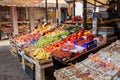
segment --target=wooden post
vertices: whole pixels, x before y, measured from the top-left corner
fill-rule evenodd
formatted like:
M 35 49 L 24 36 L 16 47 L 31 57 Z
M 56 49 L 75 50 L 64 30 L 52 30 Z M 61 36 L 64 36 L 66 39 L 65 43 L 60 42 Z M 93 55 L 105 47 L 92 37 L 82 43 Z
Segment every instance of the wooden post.
M 86 28 L 87 22 L 87 0 L 84 0 L 83 3 L 83 19 L 84 17 L 83 22 L 83 26 L 86 30 L 87 26 Z
M 73 16 L 75 16 L 75 0 L 73 0 Z
M 58 18 L 60 24 L 61 22 L 61 7 L 58 8 L 59 12 L 59 20 Z
M 48 15 L 47 4 L 47 0 L 45 0 L 45 4 L 46 10 L 46 22 L 48 22 Z
M 45 80 L 45 76 L 44 69 L 41 69 L 41 65 L 40 67 L 39 61 L 36 60 L 37 65 L 35 65 L 35 79 L 38 80 Z
M 25 7 L 26 14 L 26 18 L 28 21 L 29 17 L 29 12 L 28 7 Z
M 35 8 L 31 7 L 29 9 L 29 15 L 30 19 L 29 17 L 30 21 L 30 30 L 33 30 L 35 28 L 34 21 L 34 9 Z
M 12 6 L 11 9 L 12 18 L 13 26 L 13 35 L 17 35 L 19 33 L 18 28 L 17 13 L 17 11 L 15 6 Z
M 56 16 L 57 20 L 57 24 L 59 24 L 59 16 L 58 4 L 58 0 L 56 0 L 56 13 L 58 16 Z

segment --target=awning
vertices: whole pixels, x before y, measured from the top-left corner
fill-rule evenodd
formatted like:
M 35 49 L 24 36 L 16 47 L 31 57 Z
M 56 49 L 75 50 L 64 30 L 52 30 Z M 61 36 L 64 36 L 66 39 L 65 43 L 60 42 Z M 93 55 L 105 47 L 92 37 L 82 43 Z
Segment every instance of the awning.
M 0 5 L 3 6 L 14 6 L 27 7 L 45 7 L 45 0 L 0 0 Z M 87 0 L 87 2 L 94 5 L 95 1 L 96 1 L 96 6 L 98 6 L 105 5 L 109 0 Z M 49 7 L 56 7 L 56 0 L 47 0 L 48 6 Z M 58 0 L 59 6 L 60 7 L 67 7 L 67 2 L 66 4 L 65 0 Z
M 68 6 L 68 4 L 63 0 L 58 0 L 58 7 L 63 7 L 67 8 Z M 50 7 L 56 7 L 56 0 L 47 0 L 47 6 Z M 39 6 L 41 7 L 45 7 L 45 0 L 43 0 L 40 4 Z
M 24 6 L 22 7 L 27 6 L 25 7 L 29 6 L 27 7 L 35 6 L 35 5 L 40 3 L 42 0 L 2 0 L 1 2 L 0 0 L 0 5 L 3 6 L 19 6 L 21 7 Z
M 11 6 L 24 7 L 45 7 L 45 0 L 2 0 L 4 1 L 0 1 L 0 5 L 3 6 Z M 56 0 L 47 0 L 47 6 L 50 7 L 56 7 Z M 67 9 L 67 3 L 63 0 L 58 0 L 59 7 L 66 7 Z

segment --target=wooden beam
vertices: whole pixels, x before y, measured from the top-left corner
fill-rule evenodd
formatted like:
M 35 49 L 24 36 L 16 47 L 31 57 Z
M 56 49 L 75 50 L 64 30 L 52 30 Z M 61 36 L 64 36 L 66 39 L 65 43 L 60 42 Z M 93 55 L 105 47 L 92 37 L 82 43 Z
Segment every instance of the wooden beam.
M 29 13 L 30 25 L 30 30 L 33 30 L 35 28 L 34 21 L 34 8 L 32 7 L 29 8 Z
M 46 22 L 48 22 L 48 15 L 47 4 L 47 0 L 45 0 L 45 4 L 46 12 Z
M 56 13 L 57 17 L 56 15 L 57 22 L 57 26 L 59 23 L 59 16 L 58 5 L 58 0 L 56 0 Z
M 83 5 L 84 3 L 83 8 L 83 19 L 84 17 L 83 22 L 83 26 L 86 30 L 87 29 L 86 25 L 87 27 L 87 0 L 84 0 Z
M 11 9 L 12 18 L 13 26 L 13 35 L 17 35 L 19 31 L 18 30 L 18 24 L 17 15 L 17 11 L 15 6 L 12 6 Z
M 73 16 L 75 16 L 75 0 L 73 0 Z
M 97 2 L 103 5 L 105 5 L 105 4 L 97 0 L 96 1 Z M 95 0 L 94 0 L 95 1 Z

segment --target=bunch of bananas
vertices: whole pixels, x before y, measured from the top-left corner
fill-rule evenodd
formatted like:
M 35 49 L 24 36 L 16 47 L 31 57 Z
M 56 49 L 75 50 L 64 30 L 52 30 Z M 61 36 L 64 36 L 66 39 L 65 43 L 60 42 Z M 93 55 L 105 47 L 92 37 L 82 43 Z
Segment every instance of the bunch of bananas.
M 32 54 L 35 59 L 42 60 L 47 60 L 51 57 L 51 53 L 42 48 L 40 48 L 36 49 L 36 50 L 32 52 Z

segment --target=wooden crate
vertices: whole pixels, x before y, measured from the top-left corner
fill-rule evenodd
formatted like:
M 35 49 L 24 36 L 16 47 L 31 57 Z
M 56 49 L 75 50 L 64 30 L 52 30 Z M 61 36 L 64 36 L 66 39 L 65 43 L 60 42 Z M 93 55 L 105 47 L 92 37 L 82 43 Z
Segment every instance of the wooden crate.
M 25 66 L 24 64 L 25 68 L 25 71 L 27 74 L 31 79 L 31 80 L 35 80 L 35 64 L 29 61 L 28 59 L 24 58 L 24 62 Z
M 36 73 L 35 78 L 37 80 L 45 80 L 45 68 L 47 68 L 53 66 L 53 62 L 52 59 L 48 59 L 50 60 L 42 60 L 40 61 L 36 60 L 35 63 L 36 61 L 35 70 L 35 75 Z
M 17 46 L 14 45 L 16 44 L 10 44 L 10 51 L 11 53 L 14 57 L 18 57 L 18 51 Z

